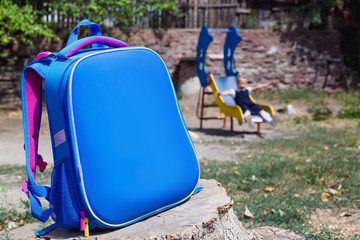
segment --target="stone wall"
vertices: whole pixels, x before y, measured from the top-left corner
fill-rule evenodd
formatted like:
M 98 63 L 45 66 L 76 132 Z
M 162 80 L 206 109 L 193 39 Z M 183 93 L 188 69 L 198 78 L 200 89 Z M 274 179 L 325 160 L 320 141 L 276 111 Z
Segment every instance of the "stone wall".
M 341 34 L 336 31 L 313 31 L 285 33 L 277 33 L 267 30 L 260 29 L 258 30 L 240 30 L 239 34 L 243 36 L 243 40 L 238 46 L 235 52 L 235 65 L 237 70 L 253 84 L 277 79 L 281 81 L 280 87 L 289 87 L 300 88 L 309 87 L 320 89 L 324 81 L 327 69 L 326 58 L 338 58 L 342 60 L 341 46 Z M 130 45 L 145 46 L 153 49 L 163 58 L 169 69 L 176 87 L 190 79 L 196 78 L 196 47 L 200 30 L 184 29 L 155 30 L 147 29 L 145 30 L 135 30 L 125 33 L 118 30 L 105 31 L 104 35 L 124 40 Z M 20 104 L 20 85 L 21 71 L 28 62 L 35 57 L 38 52 L 47 50 L 57 52 L 65 45 L 67 33 L 62 33 L 60 40 L 49 43 L 41 40 L 32 46 L 20 48 L 14 53 L 19 57 L 15 66 L 7 66 L 3 64 L 0 67 L 0 103 L 11 104 Z M 207 51 L 206 69 L 217 75 L 224 75 L 222 50 L 226 33 L 214 33 L 214 40 Z M 341 86 L 345 68 L 342 63 L 330 64 L 330 75 L 328 79 L 328 86 L 332 88 Z

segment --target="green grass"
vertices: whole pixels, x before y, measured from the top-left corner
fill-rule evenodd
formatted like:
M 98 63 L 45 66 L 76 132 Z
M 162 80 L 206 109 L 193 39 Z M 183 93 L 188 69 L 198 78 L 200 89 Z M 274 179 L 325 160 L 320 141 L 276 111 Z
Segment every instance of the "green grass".
M 21 208 L 23 210 L 19 210 L 18 202 L 16 203 L 10 202 L 7 195 L 8 189 L 12 187 L 18 187 L 19 191 L 20 191 L 23 181 L 27 179 L 27 175 L 25 166 L 9 165 L 0 166 L 0 207 L 0 226 L 2 226 L 5 232 L 6 239 L 10 239 L 12 237 L 9 235 L 8 224 L 13 221 L 17 227 L 21 223 L 30 223 L 38 221 L 34 218 L 33 218 L 31 213 L 29 200 L 26 198 L 25 193 L 20 200 Z M 43 185 L 49 185 L 51 176 L 52 167 L 50 166 L 42 173 L 38 172 L 36 180 L 38 184 Z M 6 183 L 2 181 L 6 178 Z
M 280 89 L 273 91 L 268 91 L 264 90 L 255 92 L 253 94 L 255 98 L 255 99 L 260 98 L 267 100 L 278 100 L 284 103 L 289 103 L 296 100 L 305 100 L 310 102 L 319 101 L 321 102 L 328 97 L 328 95 L 322 91 L 317 91 L 306 89 L 300 89 L 300 90 L 289 88 L 287 89 Z
M 239 157 L 236 162 L 221 163 L 217 162 L 211 162 L 201 167 L 201 177 L 209 179 L 213 178 L 221 182 L 235 202 L 235 210 L 240 219 L 246 205 L 255 217 L 251 220 L 241 219 L 246 226 L 251 228 L 266 225 L 275 226 L 292 230 L 310 239 L 336 239 L 340 237 L 326 229 L 317 234 L 308 223 L 311 212 L 318 208 L 332 208 L 347 207 L 360 208 L 360 160 L 359 155 L 360 133 L 360 127 L 341 129 L 315 127 L 310 124 L 309 129 L 292 139 L 282 139 L 266 140 L 259 143 L 249 143 L 249 152 L 256 152 L 251 159 L 245 161 Z M 327 192 L 329 188 L 336 189 L 339 193 L 332 196 L 327 203 L 322 201 L 322 193 Z M 274 191 L 268 192 L 263 191 L 267 187 L 273 187 Z
M 27 175 L 26 168 L 25 166 L 11 165 L 3 165 L 1 166 L 0 167 L 0 176 L 7 180 L 6 185 L 8 186 L 6 187 L 13 186 L 21 186 L 24 181 L 28 179 Z M 52 171 L 52 167 L 53 166 L 49 165 L 48 166 L 43 173 L 40 173 L 38 169 L 37 168 L 37 173 L 36 180 L 38 184 L 43 185 L 49 185 Z
M 344 103 L 344 107 L 340 110 L 339 115 L 340 118 L 348 118 L 352 119 L 356 118 L 360 118 L 360 91 L 356 92 L 348 93 L 337 93 L 336 98 Z
M 294 101 L 302 101 L 309 105 L 308 111 L 313 115 L 313 120 L 318 121 L 326 120 L 334 117 L 332 111 L 333 106 L 328 103 L 329 98 L 335 100 L 341 104 L 342 106 L 337 116 L 339 118 L 356 119 L 360 119 L 360 91 L 345 92 L 345 91 L 338 92 L 331 94 L 326 93 L 322 91 L 317 91 L 306 89 L 302 89 L 298 90 L 289 88 L 290 89 L 286 89 L 271 91 L 264 91 L 266 90 L 255 92 L 253 93 L 255 99 L 272 100 L 281 101 L 284 105 L 290 103 Z
M 30 208 L 30 204 L 29 200 L 26 200 L 20 199 L 21 204 L 23 204 L 24 211 L 19 211 L 17 207 L 13 203 L 9 202 L 7 195 L 7 190 L 3 184 L 1 184 L 0 211 L 0 226 L 7 231 L 8 231 L 8 225 L 10 222 L 14 222 L 17 227 L 22 221 L 24 224 L 28 223 L 35 222 L 35 220 L 32 216 Z

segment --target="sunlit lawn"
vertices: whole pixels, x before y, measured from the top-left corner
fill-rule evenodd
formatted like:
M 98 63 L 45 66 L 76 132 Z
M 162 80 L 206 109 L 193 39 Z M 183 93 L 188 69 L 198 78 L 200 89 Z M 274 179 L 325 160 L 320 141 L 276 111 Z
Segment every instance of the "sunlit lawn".
M 336 239 L 342 237 L 326 229 L 318 233 L 309 224 L 311 212 L 318 208 L 337 208 L 341 207 L 360 208 L 360 126 L 338 128 L 322 127 L 309 123 L 302 127 L 302 132 L 291 139 L 282 139 L 266 140 L 248 144 L 250 156 L 238 156 L 235 162 L 220 163 L 216 162 L 203 163 L 201 167 L 201 177 L 209 179 L 214 178 L 221 182 L 233 199 L 236 213 L 246 227 L 253 227 L 267 225 L 275 226 L 292 230 L 308 238 L 315 239 Z M 246 205 L 255 218 L 241 218 L 245 210 Z

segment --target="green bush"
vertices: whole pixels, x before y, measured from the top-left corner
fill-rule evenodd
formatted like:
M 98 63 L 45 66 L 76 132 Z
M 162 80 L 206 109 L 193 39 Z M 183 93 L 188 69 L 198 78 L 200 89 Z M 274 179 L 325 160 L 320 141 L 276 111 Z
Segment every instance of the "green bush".
M 315 121 L 320 121 L 329 119 L 333 117 L 333 114 L 331 110 L 326 106 L 318 106 L 320 107 L 316 107 L 308 108 L 308 112 L 312 113 L 312 119 Z
M 278 20 L 274 23 L 276 24 L 271 25 L 270 28 L 272 31 L 277 32 L 281 32 L 282 26 L 282 25 L 286 24 L 286 22 L 279 20 Z
M 10 54 L 12 50 L 14 45 L 22 43 L 27 44 L 32 44 L 34 38 L 39 37 L 44 37 L 48 40 L 55 37 L 54 32 L 45 24 L 41 20 L 37 18 L 34 10 L 31 5 L 27 4 L 21 7 L 16 4 L 11 0 L 0 0 L 0 44 L 1 48 L 0 53 L 0 58 L 7 58 Z
M 249 15 L 246 15 L 245 19 L 242 25 L 242 28 L 249 29 L 257 29 L 258 27 L 259 21 L 259 17 L 257 13 L 253 10 L 252 9 Z
M 351 119 L 360 118 L 360 107 L 358 106 L 353 106 L 346 108 L 342 108 L 339 112 L 338 117 L 341 118 L 347 118 Z
M 176 91 L 177 97 L 179 100 L 183 98 L 184 94 L 180 91 Z
M 113 22 L 116 27 L 127 27 L 136 25 L 138 21 L 150 16 L 152 12 L 159 14 L 161 16 L 162 10 L 173 14 L 178 8 L 178 0 L 146 0 L 144 1 L 132 0 L 74 0 L 70 2 L 58 1 L 44 1 L 49 8 L 45 9 L 38 8 L 36 12 L 40 15 L 46 15 L 53 14 L 55 10 L 60 13 L 65 17 L 84 18 L 88 18 L 99 24 L 103 24 L 105 19 L 106 19 L 110 16 Z M 36 6 L 38 1 L 39 0 L 30 0 L 30 3 Z M 162 21 L 160 16 L 158 20 Z
M 341 118 L 350 118 L 348 119 L 360 118 L 360 92 L 357 92 L 352 94 L 344 93 L 337 95 L 337 97 L 340 101 L 344 102 L 344 107 L 341 108 L 338 114 L 338 117 Z

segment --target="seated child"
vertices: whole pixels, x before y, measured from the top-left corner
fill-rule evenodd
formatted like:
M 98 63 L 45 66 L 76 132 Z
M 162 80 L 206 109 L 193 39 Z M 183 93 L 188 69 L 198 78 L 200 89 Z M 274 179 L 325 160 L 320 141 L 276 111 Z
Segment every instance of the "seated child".
M 269 82 L 260 84 L 254 87 L 246 87 L 248 81 L 244 78 L 239 78 L 238 76 L 237 81 L 237 85 L 238 89 L 232 89 L 226 90 L 222 92 L 216 92 L 215 95 L 217 97 L 223 95 L 229 95 L 233 97 L 237 105 L 239 105 L 244 113 L 244 117 L 249 126 L 253 128 L 253 124 L 251 120 L 251 115 L 259 115 L 265 121 L 269 123 L 273 126 L 275 126 L 276 122 L 269 113 L 263 110 L 257 105 L 252 102 L 249 97 L 252 91 L 255 91 L 259 89 L 273 85 L 277 85 L 280 81 L 276 80 Z

